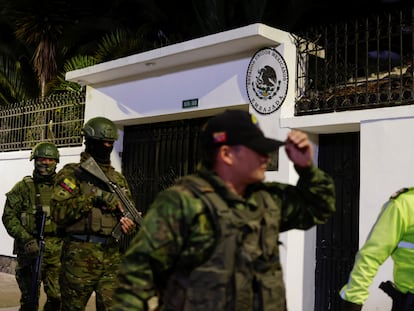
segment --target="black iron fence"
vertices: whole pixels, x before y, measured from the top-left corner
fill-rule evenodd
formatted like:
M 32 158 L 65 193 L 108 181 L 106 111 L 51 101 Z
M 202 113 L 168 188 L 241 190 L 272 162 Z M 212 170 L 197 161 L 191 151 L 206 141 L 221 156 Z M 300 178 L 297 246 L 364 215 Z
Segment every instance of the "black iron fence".
M 297 70 L 296 115 L 312 114 L 348 110 L 385 107 L 414 104 L 413 66 L 414 60 L 414 7 L 410 6 L 354 20 L 331 25 L 316 27 L 295 35 L 297 50 Z
M 48 97 L 33 99 L 22 102 L 0 107 L 0 151 L 12 151 L 30 149 L 37 143 L 45 140 L 54 142 L 58 147 L 77 146 L 82 144 L 82 139 L 79 135 L 84 122 L 85 92 L 68 92 L 68 93 L 53 95 Z

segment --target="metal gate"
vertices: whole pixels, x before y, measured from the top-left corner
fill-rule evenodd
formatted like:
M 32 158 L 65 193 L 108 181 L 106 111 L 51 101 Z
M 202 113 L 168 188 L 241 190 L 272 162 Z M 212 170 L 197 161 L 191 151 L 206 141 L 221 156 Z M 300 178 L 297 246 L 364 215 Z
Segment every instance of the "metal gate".
M 337 202 L 336 203 L 336 212 L 328 223 L 317 227 L 317 238 L 315 284 L 315 311 L 340 310 L 340 300 L 339 293 L 340 287 L 346 283 L 354 262 L 355 254 L 358 250 L 359 228 L 359 186 L 360 140 L 359 133 L 352 133 L 319 135 L 319 167 L 331 174 L 335 181 Z
M 199 152 L 198 147 L 200 128 L 208 118 L 199 118 L 141 125 L 137 125 L 125 127 L 124 136 L 124 145 L 122 158 L 123 172 L 129 183 L 137 208 L 145 213 L 157 193 L 171 185 L 178 177 L 194 172 L 199 156 Z
M 145 213 L 158 192 L 162 191 L 172 184 L 177 178 L 188 174 L 194 172 L 199 158 L 199 135 L 201 127 L 208 118 L 198 118 L 150 124 L 129 126 L 124 128 L 124 142 L 122 160 L 122 171 L 128 182 L 132 193 L 135 204 L 138 210 Z M 122 247 L 126 249 L 134 236 L 128 236 L 125 240 L 121 241 Z

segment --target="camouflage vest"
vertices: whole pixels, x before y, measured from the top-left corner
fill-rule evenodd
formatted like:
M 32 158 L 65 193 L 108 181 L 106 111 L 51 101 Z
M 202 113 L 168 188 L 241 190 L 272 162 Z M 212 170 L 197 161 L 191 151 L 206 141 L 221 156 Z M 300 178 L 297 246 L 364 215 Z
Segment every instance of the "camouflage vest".
M 28 211 L 22 213 L 21 217 L 21 221 L 24 227 L 30 232 L 35 232 L 37 228 L 35 228 L 36 224 L 36 188 L 32 176 L 25 176 L 23 179 L 29 190 L 30 200 L 32 205 L 32 209 Z M 53 185 L 43 183 L 38 185 L 38 189 L 40 197 L 40 202 L 42 209 L 47 215 L 46 220 L 44 231 L 45 235 L 56 233 L 56 224 L 51 220 L 50 203 L 52 193 Z
M 195 176 L 183 177 L 178 186 L 182 186 L 189 191 L 196 197 L 200 198 L 212 214 L 216 232 L 216 245 L 211 256 L 202 264 L 192 271 L 187 273 L 178 269 L 170 276 L 163 299 L 164 310 L 189 310 L 208 311 L 214 310 L 249 311 L 255 310 L 262 311 L 286 311 L 285 292 L 279 259 L 278 240 L 280 216 L 280 210 L 268 193 L 260 190 L 253 194 L 258 206 L 256 210 L 247 209 L 243 210 L 229 208 L 227 204 L 215 193 L 213 188 L 204 180 Z
M 119 222 L 117 215 L 109 211 L 104 212 L 100 207 L 93 206 L 88 213 L 83 215 L 73 224 L 66 228 L 66 233 L 71 234 L 92 234 L 97 235 L 110 236 L 114 228 Z M 89 193 L 91 188 L 96 187 L 101 190 L 102 184 L 92 176 L 84 172 L 80 169 L 78 164 L 74 164 L 72 167 L 74 173 L 79 180 L 80 186 L 84 195 L 88 195 L 95 197 L 96 193 Z M 115 171 L 111 171 L 107 176 L 110 180 L 117 183 Z

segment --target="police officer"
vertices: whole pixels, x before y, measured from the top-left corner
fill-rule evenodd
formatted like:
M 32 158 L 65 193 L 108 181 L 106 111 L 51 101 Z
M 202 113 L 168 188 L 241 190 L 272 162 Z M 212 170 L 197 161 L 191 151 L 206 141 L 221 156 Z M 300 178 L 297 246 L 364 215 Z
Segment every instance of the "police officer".
M 202 132 L 202 162 L 195 174 L 184 177 L 174 185 L 157 195 L 143 220 L 140 230 L 127 251 L 120 269 L 113 310 L 119 311 L 136 310 L 146 310 L 152 305 L 153 297 L 159 297 L 159 310 L 236 311 L 286 311 L 285 293 L 278 249 L 279 232 L 295 228 L 304 229 L 326 222 L 335 210 L 334 184 L 331 178 L 312 164 L 312 145 L 305 133 L 295 130 L 290 132 L 285 143 L 264 136 L 254 116 L 243 110 L 227 110 L 209 120 Z M 269 153 L 277 150 L 283 144 L 299 175 L 297 186 L 273 182 L 263 182 L 269 159 Z
M 62 310 L 84 310 L 87 303 L 92 293 L 96 292 L 96 304 L 97 310 L 109 310 L 112 300 L 112 295 L 121 255 L 118 243 L 111 235 L 113 229 L 121 220 L 123 232 L 129 232 L 134 229 L 134 224 L 128 217 L 122 217 L 122 206 L 117 197 L 98 179 L 86 171 L 82 169 L 81 164 L 91 156 L 108 178 L 125 192 L 126 196 L 132 197 L 125 177 L 111 166 L 110 156 L 118 136 L 117 128 L 111 120 L 103 117 L 95 117 L 86 122 L 82 130 L 82 134 L 84 138 L 85 151 L 81 153 L 80 163 L 71 163 L 64 166 L 58 173 L 52 199 L 52 210 L 54 218 L 64 236 L 64 244 L 62 254 L 62 272 L 60 281 L 62 298 Z
M 34 275 L 34 264 L 39 254 L 38 236 L 40 231 L 36 216 L 43 211 L 47 214 L 44 230 L 45 247 L 41 269 L 41 275 L 44 289 L 47 299 L 43 310 L 49 310 L 53 311 L 60 310 L 61 303 L 59 285 L 60 258 L 62 241 L 56 234 L 56 225 L 50 217 L 50 200 L 56 173 L 56 167 L 59 160 L 59 153 L 57 147 L 51 142 L 39 142 L 32 150 L 29 160 L 34 160 L 34 170 L 32 176 L 27 176 L 18 182 L 14 186 L 6 195 L 6 201 L 2 218 L 3 223 L 7 231 L 14 239 L 14 253 L 17 254 L 16 279 L 21 292 L 20 305 L 20 311 L 31 310 L 35 308 L 31 299 L 32 283 Z
M 344 285 L 340 291 L 340 295 L 343 300 L 340 310 L 347 311 L 356 311 L 361 310 L 363 305 L 369 297 L 369 289 L 377 273 L 380 266 L 391 256 L 394 266 L 393 283 L 384 282 L 384 289 L 393 299 L 393 304 L 392 311 L 410 311 L 414 310 L 414 201 L 414 188 L 404 188 L 392 195 L 388 201 L 384 204 L 376 222 L 371 230 L 368 238 L 355 257 L 354 265 L 349 277 L 348 283 Z

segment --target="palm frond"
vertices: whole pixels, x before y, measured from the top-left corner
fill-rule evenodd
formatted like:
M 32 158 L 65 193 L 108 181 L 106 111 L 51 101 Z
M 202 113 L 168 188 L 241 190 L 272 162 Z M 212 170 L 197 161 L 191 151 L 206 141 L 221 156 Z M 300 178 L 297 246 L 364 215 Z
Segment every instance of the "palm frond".
M 71 58 L 66 61 L 63 67 L 63 71 L 58 74 L 56 79 L 51 82 L 50 89 L 51 93 L 54 93 L 62 91 L 70 91 L 77 92 L 81 90 L 82 86 L 77 83 L 68 81 L 65 78 L 66 72 L 72 71 L 90 66 L 95 65 L 97 62 L 95 58 L 91 56 L 80 55 Z

